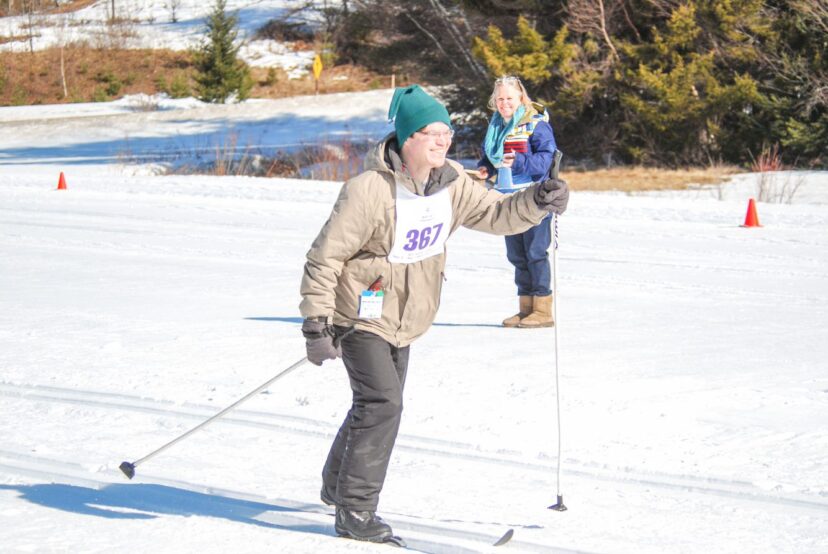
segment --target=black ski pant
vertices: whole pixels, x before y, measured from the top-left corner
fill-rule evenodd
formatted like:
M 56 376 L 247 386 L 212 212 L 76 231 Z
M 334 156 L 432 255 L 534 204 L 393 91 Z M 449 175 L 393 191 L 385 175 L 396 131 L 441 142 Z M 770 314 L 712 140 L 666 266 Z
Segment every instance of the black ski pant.
M 343 361 L 348 373 L 353 394 L 352 405 L 332 445 L 322 474 L 324 486 L 328 495 L 333 498 L 338 506 L 358 511 L 376 511 L 400 423 L 403 404 L 403 391 L 409 356 L 409 347 L 397 348 L 378 336 L 366 331 L 357 330 L 342 340 Z

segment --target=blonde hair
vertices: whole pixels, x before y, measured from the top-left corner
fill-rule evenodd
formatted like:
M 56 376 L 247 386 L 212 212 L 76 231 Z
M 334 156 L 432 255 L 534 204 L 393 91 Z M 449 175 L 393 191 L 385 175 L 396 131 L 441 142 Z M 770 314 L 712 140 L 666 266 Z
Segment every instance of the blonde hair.
M 495 80 L 494 86 L 487 105 L 488 108 L 493 111 L 497 111 L 496 102 L 496 97 L 499 86 L 511 86 L 518 90 L 521 94 L 521 102 L 524 106 L 528 107 L 532 105 L 532 102 L 523 84 L 517 76 L 501 76 Z

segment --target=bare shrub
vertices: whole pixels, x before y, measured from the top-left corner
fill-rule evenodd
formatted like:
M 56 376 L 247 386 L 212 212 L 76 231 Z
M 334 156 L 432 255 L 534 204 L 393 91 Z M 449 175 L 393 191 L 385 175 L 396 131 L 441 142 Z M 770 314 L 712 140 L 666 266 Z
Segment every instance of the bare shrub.
M 181 0 L 169 0 L 165 3 L 170 13 L 170 20 L 173 24 L 178 22 L 178 10 L 181 4 Z
M 132 163 L 162 163 L 166 168 L 165 174 L 185 175 L 284 177 L 294 177 L 299 175 L 299 167 L 285 153 L 263 154 L 260 148 L 250 144 L 239 146 L 239 134 L 234 132 L 223 137 L 213 144 L 193 145 L 178 147 L 164 147 L 163 152 L 151 153 L 132 157 Z
M 109 49 L 125 49 L 130 47 L 134 43 L 138 36 L 137 26 L 141 23 L 140 19 L 131 15 L 123 10 L 116 16 L 114 12 L 114 5 L 111 12 L 109 6 L 105 3 L 100 7 L 105 10 L 106 16 L 105 23 L 97 28 L 93 33 L 92 42 L 96 48 L 104 50 Z
M 217 176 L 224 176 L 233 175 L 237 176 L 250 174 L 249 170 L 251 163 L 251 152 L 249 146 L 244 147 L 240 155 L 238 152 L 238 133 L 230 133 L 226 138 L 223 143 L 216 144 L 214 148 L 214 155 L 211 174 Z
M 362 143 L 358 143 L 351 140 L 340 140 L 335 142 L 324 141 L 320 144 L 304 147 L 296 156 L 303 175 L 313 179 L 337 181 L 344 181 L 362 172 L 363 158 L 368 145 Z
M 804 182 L 804 176 L 794 174 L 790 172 L 783 172 L 784 168 L 777 143 L 771 147 L 764 146 L 758 158 L 754 159 L 751 167 L 754 172 L 759 174 L 756 186 L 756 199 L 761 202 L 790 204 L 798 190 Z
M 145 94 L 139 94 L 129 99 L 129 109 L 136 112 L 151 112 L 160 110 L 160 105 L 158 97 Z
M 253 37 L 254 40 L 261 39 L 268 39 L 280 42 L 294 42 L 301 41 L 307 43 L 313 41 L 313 32 L 309 26 L 304 22 L 298 21 L 290 21 L 286 19 L 276 18 L 278 19 L 271 19 L 256 31 Z
M 366 141 L 346 139 L 327 141 L 290 150 L 267 148 L 249 144 L 242 146 L 237 133 L 231 133 L 215 144 L 203 147 L 165 148 L 163 152 L 155 155 L 131 156 L 133 163 L 164 162 L 168 167 L 167 174 L 204 174 L 218 176 L 242 176 L 305 178 L 342 182 L 362 172 L 362 163 L 368 145 Z

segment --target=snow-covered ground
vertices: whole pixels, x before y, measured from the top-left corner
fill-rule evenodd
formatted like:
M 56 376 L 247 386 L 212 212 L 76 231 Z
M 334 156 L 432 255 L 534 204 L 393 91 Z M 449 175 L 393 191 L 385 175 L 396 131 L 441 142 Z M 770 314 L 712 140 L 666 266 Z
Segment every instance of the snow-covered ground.
M 202 0 L 118 0 L 115 4 L 119 24 L 111 26 L 111 0 L 98 0 L 87 7 L 73 12 L 58 14 L 39 14 L 32 17 L 33 31 L 31 46 L 39 50 L 83 41 L 94 46 L 114 46 L 132 48 L 168 48 L 174 50 L 185 50 L 198 46 L 205 35 L 206 18 L 215 6 L 214 2 Z M 244 42 L 239 56 L 252 66 L 283 67 L 292 78 L 307 74 L 315 54 L 312 50 L 294 50 L 290 45 L 271 40 L 254 39 L 254 34 L 270 20 L 294 13 L 308 3 L 303 0 L 227 0 L 226 11 L 238 17 L 239 38 Z M 30 49 L 28 15 L 0 18 L 0 36 L 18 39 L 0 44 L 0 51 L 26 52 Z
M 383 135 L 389 91 L 208 106 L 182 101 L 157 112 L 134 112 L 122 103 L 0 109 L 0 527 L 2 552 L 379 552 L 389 548 L 335 538 L 329 509 L 318 501 L 321 467 L 332 438 L 349 405 L 349 388 L 341 361 L 299 368 L 224 418 L 142 464 L 131 482 L 117 469 L 122 460 L 134 461 L 190 429 L 304 356 L 297 294 L 305 252 L 329 213 L 340 183 L 232 177 L 162 176 L 117 163 L 124 144 L 134 152 L 204 142 L 232 127 L 244 136 L 276 141 L 312 140 L 319 132 Z M 435 325 L 412 349 L 403 423 L 379 511 L 417 550 L 425 552 L 825 553 L 828 529 L 828 173 L 778 174 L 779 183 L 802 180 L 792 204 L 758 203 L 761 228 L 740 228 L 759 176 L 743 175 L 732 185 L 661 194 L 575 193 L 560 223 L 558 282 L 563 465 L 560 486 L 568 512 L 549 511 L 558 489 L 554 332 L 503 329 L 498 322 L 517 308 L 502 239 L 462 230 L 451 238 L 442 305 Z M 486 546 L 511 527 L 516 537 L 503 548 Z M 69 190 L 55 191 L 60 171 L 65 173 Z

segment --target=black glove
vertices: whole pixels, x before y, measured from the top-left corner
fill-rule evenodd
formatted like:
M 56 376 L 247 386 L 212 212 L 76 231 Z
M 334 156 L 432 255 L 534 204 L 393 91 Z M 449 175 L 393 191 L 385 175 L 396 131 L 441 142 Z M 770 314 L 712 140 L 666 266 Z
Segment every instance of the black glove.
M 302 333 L 306 340 L 306 345 L 307 357 L 310 362 L 316 365 L 321 366 L 324 361 L 330 359 L 335 359 L 342 356 L 340 341 L 335 332 L 333 326 L 325 322 L 312 319 L 305 319 L 302 326 Z
M 569 191 L 567 183 L 561 179 L 553 178 L 549 178 L 538 185 L 535 190 L 534 199 L 536 203 L 540 208 L 556 214 L 562 214 L 566 209 L 568 203 Z

